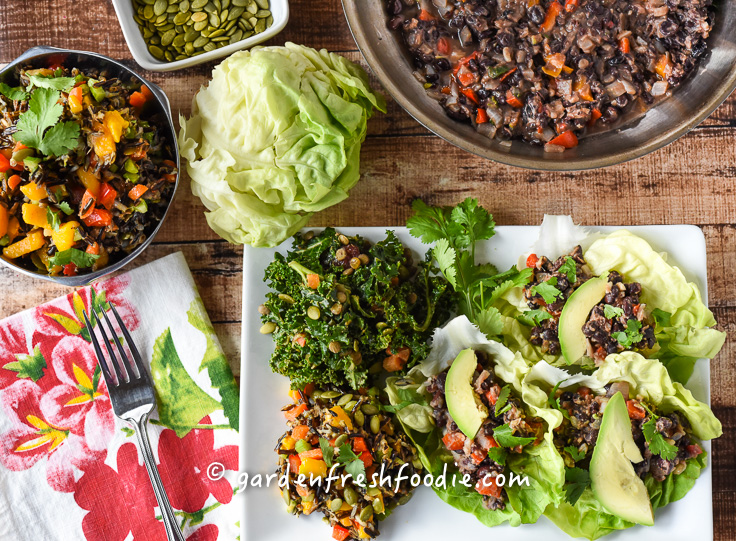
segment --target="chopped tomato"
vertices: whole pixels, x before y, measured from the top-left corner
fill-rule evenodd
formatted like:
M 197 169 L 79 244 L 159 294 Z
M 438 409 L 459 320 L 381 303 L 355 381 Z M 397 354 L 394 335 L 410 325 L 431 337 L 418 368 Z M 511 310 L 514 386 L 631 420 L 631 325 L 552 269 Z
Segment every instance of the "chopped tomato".
M 486 398 L 491 405 L 495 405 L 500 394 L 501 389 L 498 384 L 493 384 L 490 388 L 485 394 Z
M 476 450 L 471 453 L 471 458 L 475 464 L 479 464 L 485 459 L 487 455 L 487 451 L 482 451 Z
M 444 37 L 440 37 L 437 42 L 437 48 L 438 52 L 442 55 L 448 55 L 451 51 L 449 40 Z
M 685 449 L 687 453 L 691 456 L 697 456 L 703 453 L 703 449 L 698 445 L 696 444 L 692 444 L 694 445 L 688 445 Z
M 476 81 L 477 77 L 475 73 L 466 66 L 462 66 L 455 75 L 462 86 L 468 86 L 472 84 Z
M 70 263 L 68 264 L 63 266 L 63 274 L 66 276 L 76 276 L 77 274 L 77 267 L 74 263 Z
M 80 206 L 79 214 L 80 218 L 84 220 L 88 217 L 94 212 L 96 200 L 93 194 L 89 190 L 85 190 Z
M 592 127 L 596 122 L 602 115 L 601 111 L 599 109 L 595 108 L 591 111 L 591 117 L 588 123 Z
M 113 207 L 118 194 L 116 190 L 108 183 L 101 183 L 100 186 L 100 194 L 97 203 L 101 206 L 111 211 Z
M 287 421 L 292 421 L 296 419 L 302 413 L 307 410 L 307 405 L 303 403 L 298 405 L 297 405 L 284 412 L 284 415 Z
M 290 455 L 289 456 L 289 462 L 290 470 L 295 473 L 298 473 L 299 468 L 301 464 L 301 460 L 298 455 L 294 454 Z M 299 486 L 298 484 L 297 487 Z
M 293 341 L 298 345 L 303 348 L 306 344 L 306 337 L 300 334 L 295 337 Z
M 359 456 L 359 457 L 364 464 L 366 468 L 370 467 L 373 463 L 373 458 L 370 452 L 366 451 L 363 451 Z
M 443 438 L 443 442 L 447 449 L 452 450 L 458 450 L 462 449 L 465 441 L 465 435 L 461 432 L 448 432 Z
M 537 263 L 539 260 L 538 256 L 535 254 L 530 254 L 527 259 L 526 261 L 526 265 L 528 268 L 535 267 Z
M 578 145 L 578 139 L 572 130 L 562 133 L 553 139 L 548 143 L 552 144 L 562 146 L 569 149 L 574 147 Z
M 496 481 L 496 477 L 484 477 L 477 482 L 475 486 L 475 490 L 480 494 L 485 495 L 492 496 L 496 498 L 501 498 L 502 487 L 499 487 Z
M 580 386 L 577 391 L 579 395 L 580 395 L 584 397 L 590 396 L 591 392 L 590 388 L 584 386 Z
M 620 39 L 618 44 L 620 51 L 624 54 L 628 54 L 630 51 L 630 41 L 628 37 L 623 37 L 625 38 Z
M 363 437 L 357 437 L 352 439 L 352 443 L 353 451 L 356 453 L 361 453 L 369 450 Z
M 104 227 L 108 226 L 112 224 L 112 214 L 108 211 L 104 209 L 95 208 L 94 210 L 87 218 L 83 219 L 84 223 L 89 227 Z
M 0 154 L 0 173 L 3 173 L 7 171 L 11 168 L 10 160 L 6 157 L 4 155 Z
M 343 527 L 336 523 L 333 527 L 332 538 L 338 541 L 344 541 L 348 538 L 350 534 L 349 530 Z
M 515 108 L 519 108 L 523 107 L 523 103 L 514 95 L 510 89 L 509 89 L 506 94 L 506 102 L 510 105 Z
M 128 197 L 134 201 L 138 199 L 145 193 L 148 191 L 148 187 L 144 185 L 137 185 L 128 192 Z
M 473 103 L 478 104 L 478 99 L 476 94 L 474 90 L 469 88 L 465 89 L 461 89 L 460 92 L 473 102 Z
M 299 425 L 294 427 L 292 431 L 292 437 L 298 440 L 306 438 L 309 432 L 309 427 L 305 425 Z
M 481 107 L 479 107 L 477 111 L 476 120 L 476 124 L 481 124 L 489 122 L 489 117 L 485 109 Z
M 320 283 L 320 279 L 319 275 L 310 273 L 311 274 L 307 274 L 307 284 L 310 289 L 316 289 L 319 287 Z
M 323 459 L 322 450 L 319 448 L 315 449 L 312 449 L 308 451 L 303 452 L 299 454 L 299 457 L 302 461 L 308 458 L 321 460 Z
M 557 16 L 563 11 L 563 7 L 559 2 L 555 1 L 550 6 L 548 10 L 544 20 L 539 29 L 543 32 L 550 32 L 554 27 L 556 23 Z
M 635 400 L 628 400 L 626 404 L 630 419 L 640 420 L 646 418 L 646 413 L 645 409 L 641 406 L 639 402 Z
M 142 107 L 147 101 L 145 95 L 141 92 L 133 92 L 129 98 L 129 102 L 131 106 L 138 108 Z

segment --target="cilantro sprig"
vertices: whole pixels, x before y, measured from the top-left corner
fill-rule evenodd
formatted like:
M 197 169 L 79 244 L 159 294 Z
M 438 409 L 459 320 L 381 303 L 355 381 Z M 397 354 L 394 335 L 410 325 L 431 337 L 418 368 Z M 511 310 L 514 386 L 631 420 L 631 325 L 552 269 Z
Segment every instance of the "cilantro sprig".
M 494 438 L 501 447 L 508 448 L 516 447 L 520 445 L 522 446 L 533 442 L 536 438 L 532 437 L 521 437 L 512 435 L 514 431 L 509 424 L 505 424 L 499 427 L 493 429 Z
M 567 409 L 563 408 L 561 404 L 560 397 L 556 396 L 558 390 L 560 386 L 565 380 L 558 382 L 550 392 L 548 396 L 548 404 L 551 408 L 556 409 L 561 412 L 566 419 L 570 419 L 570 415 Z
M 604 306 L 604 317 L 607 319 L 612 319 L 616 317 L 620 317 L 624 315 L 624 312 L 622 308 L 613 306 L 614 305 L 606 304 Z
M 526 325 L 532 327 L 540 325 L 543 320 L 552 319 L 552 315 L 545 310 L 541 309 L 536 309 L 523 312 L 516 317 L 517 320 Z
M 497 416 L 501 415 L 511 409 L 512 404 L 507 402 L 510 395 L 510 385 L 505 385 L 501 390 L 497 399 L 496 403 L 494 407 Z
M 339 453 L 337 457 L 337 463 L 344 465 L 345 472 L 350 474 L 353 479 L 358 479 L 362 475 L 365 479 L 365 463 L 354 453 L 349 444 L 346 443 L 339 447 Z
M 0 94 L 11 100 L 18 101 L 22 101 L 27 99 L 28 95 L 23 87 L 11 87 L 5 83 L 0 83 Z
M 558 273 L 565 274 L 570 284 L 574 284 L 577 280 L 577 266 L 575 260 L 570 256 L 566 256 L 563 265 L 558 269 Z
M 500 334 L 503 326 L 500 312 L 493 305 L 498 298 L 511 288 L 526 284 L 531 276 L 531 269 L 518 270 L 514 267 L 501 273 L 491 264 L 476 264 L 476 249 L 478 242 L 492 238 L 495 233 L 495 223 L 490 213 L 478 204 L 477 199 L 468 198 L 454 207 L 430 207 L 420 200 L 415 200 L 412 206 L 415 213 L 406 224 L 412 236 L 419 238 L 426 244 L 435 243 L 431 257 L 460 298 L 460 313 L 464 314 L 486 334 L 490 336 Z
M 49 266 L 63 266 L 71 263 L 75 264 L 77 268 L 88 268 L 93 266 L 95 261 L 101 256 L 95 255 L 73 248 L 62 251 L 58 252 L 49 258 Z
M 678 447 L 667 442 L 664 437 L 656 428 L 656 421 L 659 417 L 642 403 L 642 404 L 649 413 L 650 417 L 642 426 L 642 432 L 651 452 L 666 460 L 671 460 L 675 458 L 678 452 Z
M 562 296 L 562 292 L 556 286 L 558 282 L 557 277 L 553 276 L 547 280 L 536 285 L 531 288 L 531 292 L 534 294 L 539 294 L 544 300 L 548 304 L 555 302 L 558 298 Z
M 612 333 L 612 336 L 619 344 L 625 348 L 629 348 L 642 341 L 644 336 L 639 332 L 643 325 L 636 319 L 627 319 L 626 326 L 626 330 Z
M 590 477 L 589 472 L 577 467 L 565 469 L 565 489 L 566 499 L 572 506 L 576 503 L 585 490 L 590 484 Z
M 33 91 L 26 111 L 19 116 L 16 126 L 17 130 L 13 135 L 15 140 L 30 148 L 36 149 L 47 156 L 61 156 L 76 148 L 79 142 L 80 126 L 74 121 L 58 122 L 64 110 L 59 102 L 60 92 L 51 88 L 38 88 Z

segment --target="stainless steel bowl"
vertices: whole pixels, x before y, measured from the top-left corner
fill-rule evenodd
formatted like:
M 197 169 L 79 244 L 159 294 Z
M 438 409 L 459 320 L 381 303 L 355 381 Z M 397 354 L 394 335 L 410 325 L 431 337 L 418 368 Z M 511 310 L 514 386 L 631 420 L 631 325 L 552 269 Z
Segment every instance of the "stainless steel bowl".
M 736 42 L 731 31 L 736 24 L 736 2 L 719 2 L 714 30 L 708 41 L 709 51 L 697 70 L 669 97 L 643 113 L 625 115 L 614 129 L 583 138 L 578 146 L 563 153 L 545 153 L 541 147 L 517 140 L 507 147 L 480 134 L 471 126 L 449 118 L 436 101 L 427 96 L 422 86 L 412 75 L 413 65 L 398 34 L 387 29 L 383 0 L 342 0 L 346 17 L 354 37 L 366 61 L 390 95 L 416 120 L 447 141 L 474 154 L 509 165 L 538 170 L 582 170 L 614 165 L 639 157 L 665 146 L 689 131 L 710 115 L 736 88 Z
M 145 84 L 151 91 L 156 99 L 159 109 L 151 118 L 163 132 L 164 136 L 172 143 L 177 171 L 180 171 L 180 161 L 176 134 L 168 98 L 161 88 L 136 73 L 121 63 L 97 53 L 44 46 L 38 46 L 28 50 L 0 71 L 0 81 L 16 86 L 18 81 L 14 80 L 16 67 L 22 65 L 46 67 L 52 56 L 54 62 L 68 67 L 105 69 L 109 76 L 117 77 L 124 81 L 133 79 Z M 29 270 L 0 257 L 0 263 L 22 274 L 58 283 L 66 286 L 77 287 L 85 285 L 122 268 L 139 255 L 150 244 L 162 225 L 167 215 L 179 184 L 179 173 L 168 205 L 161 220 L 148 235 L 145 241 L 127 256 L 95 272 L 71 277 L 65 276 L 50 276 Z

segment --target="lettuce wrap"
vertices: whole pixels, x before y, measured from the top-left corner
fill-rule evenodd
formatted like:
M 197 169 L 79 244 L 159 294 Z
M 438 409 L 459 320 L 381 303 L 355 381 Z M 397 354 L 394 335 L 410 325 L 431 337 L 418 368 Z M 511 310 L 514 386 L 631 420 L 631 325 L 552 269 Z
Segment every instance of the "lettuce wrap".
M 463 315 L 452 320 L 444 327 L 435 331 L 431 353 L 427 359 L 412 369 L 406 377 L 396 377 L 387 379 L 387 391 L 390 401 L 397 409 L 397 416 L 406 432 L 413 441 L 425 468 L 439 476 L 447 466 L 447 487 L 433 488 L 440 498 L 454 507 L 472 514 L 485 525 L 492 526 L 507 522 L 513 526 L 535 522 L 548 506 L 561 502 L 563 497 L 564 469 L 561 458 L 553 446 L 551 428 L 546 428 L 543 440 L 539 444 L 525 446 L 521 454 L 509 453 L 506 462 L 507 469 L 520 476 L 529 476 L 529 486 L 521 485 L 505 486 L 509 501 L 504 510 L 490 510 L 484 507 L 482 496 L 471 487 L 460 484 L 462 477 L 453 463 L 453 457 L 443 444 L 440 431 L 435 425 L 429 401 L 431 397 L 426 388 L 429 378 L 446 370 L 462 349 L 470 348 L 486 352 L 493 361 L 495 375 L 510 386 L 512 393 L 518 397 L 522 394 L 522 382 L 530 367 L 519 353 L 513 353 L 500 343 L 488 340 L 485 335 Z M 549 427 L 557 418 L 545 408 L 530 407 L 528 413 L 543 420 Z
M 609 234 L 590 233 L 584 228 L 574 225 L 570 216 L 545 216 L 537 242 L 533 245 L 531 254 L 545 255 L 552 259 L 566 254 L 577 245 L 581 245 L 586 263 L 593 275 L 600 276 L 612 271 L 620 273 L 626 282 L 639 282 L 643 288 L 640 297 L 649 315 L 656 311 L 655 348 L 640 352 L 645 356 L 661 360 L 673 380 L 686 383 L 692 374 L 696 360 L 703 358 L 711 359 L 722 349 L 726 334 L 713 328 L 716 323 L 712 313 L 703 302 L 700 291 L 694 283 L 688 281 L 681 271 L 667 261 L 666 256 L 655 251 L 648 242 L 626 230 L 619 230 Z M 516 287 L 505 294 L 495 305 L 502 315 L 504 326 L 502 333 L 504 343 L 513 350 L 518 351 L 530 362 L 546 361 L 555 365 L 566 365 L 564 357 L 542 352 L 540 348 L 530 343 L 530 327 L 519 321 L 529 309 L 524 299 L 522 287 Z M 523 256 L 519 265 L 525 264 L 527 256 Z
M 647 359 L 635 352 L 626 352 L 619 354 L 610 355 L 602 366 L 591 375 L 579 374 L 575 375 L 542 361 L 535 365 L 527 374 L 522 383 L 522 397 L 525 402 L 547 412 L 545 418 L 557 419 L 550 421 L 554 430 L 563 422 L 563 413 L 551 404 L 550 393 L 557 385 L 560 390 L 573 389 L 584 385 L 597 395 L 605 394 L 607 385 L 618 382 L 628 382 L 630 396 L 637 396 L 655 408 L 661 414 L 676 412 L 688 419 L 693 437 L 701 441 L 717 438 L 722 434 L 722 426 L 707 404 L 700 402 L 681 384 L 672 380 L 664 366 L 657 359 Z M 566 501 L 550 505 L 544 514 L 569 536 L 596 539 L 617 530 L 628 528 L 634 525 L 606 511 L 588 486 L 573 506 Z M 706 466 L 706 452 L 687 460 L 685 470 L 678 474 L 670 473 L 663 482 L 657 481 L 649 472 L 643 479 L 654 509 L 662 507 L 685 496 L 693 487 L 697 478 Z M 563 472 L 556 477 L 565 477 L 564 459 L 553 444 L 558 460 L 548 462 L 548 468 L 561 467 Z

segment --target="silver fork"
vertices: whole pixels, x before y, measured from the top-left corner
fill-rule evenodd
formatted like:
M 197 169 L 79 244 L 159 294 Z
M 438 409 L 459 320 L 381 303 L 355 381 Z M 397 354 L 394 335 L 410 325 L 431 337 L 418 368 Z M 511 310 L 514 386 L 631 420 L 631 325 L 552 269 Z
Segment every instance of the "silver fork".
M 100 367 L 106 382 L 113 410 L 116 416 L 134 426 L 143 457 L 163 519 L 169 541 L 185 541 L 159 475 L 146 430 L 146 424 L 156 402 L 153 384 L 130 334 L 114 306 L 110 302 L 110 307 L 116 319 L 133 358 L 132 362 L 118 339 L 110 319 L 104 310 L 99 310 L 107 324 L 111 337 L 108 336 L 94 307 L 91 308 L 92 315 L 109 355 L 109 366 L 105 361 L 101 348 L 87 313 L 83 313 L 87 329 L 92 341 Z M 116 343 L 120 358 L 118 359 L 112 346 L 111 341 Z

